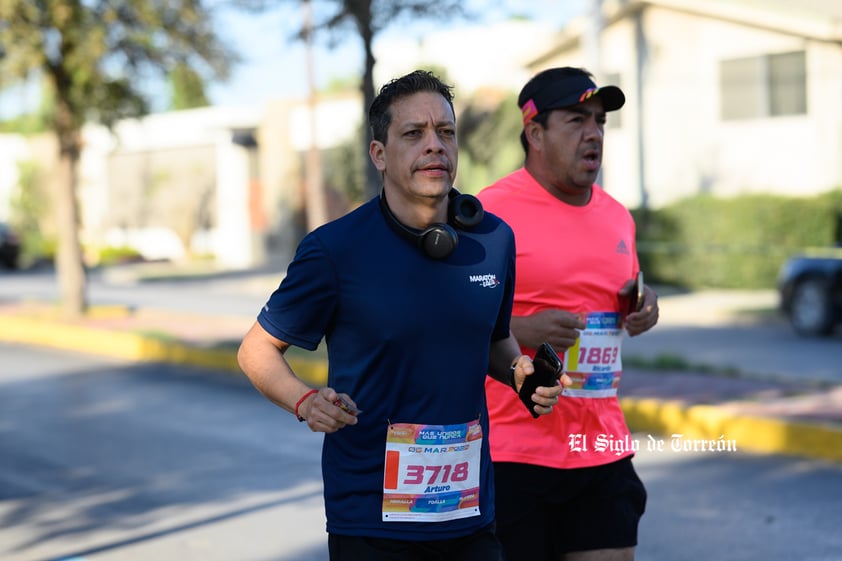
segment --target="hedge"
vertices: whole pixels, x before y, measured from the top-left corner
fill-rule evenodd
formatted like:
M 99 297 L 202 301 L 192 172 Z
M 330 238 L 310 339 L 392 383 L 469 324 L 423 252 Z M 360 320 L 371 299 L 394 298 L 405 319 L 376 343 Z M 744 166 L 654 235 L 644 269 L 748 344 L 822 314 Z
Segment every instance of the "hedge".
M 648 281 L 695 289 L 702 288 L 774 288 L 780 266 L 790 256 L 817 248 L 839 245 L 842 240 L 842 188 L 810 198 L 767 195 L 745 195 L 733 198 L 717 198 L 705 195 L 684 199 L 660 210 L 632 210 L 638 227 L 638 253 Z

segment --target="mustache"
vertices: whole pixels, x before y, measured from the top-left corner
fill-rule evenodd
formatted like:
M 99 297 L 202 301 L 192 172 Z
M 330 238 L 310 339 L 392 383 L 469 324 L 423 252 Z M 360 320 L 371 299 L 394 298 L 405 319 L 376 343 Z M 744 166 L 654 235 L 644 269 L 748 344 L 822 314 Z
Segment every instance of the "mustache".
M 420 161 L 415 167 L 414 170 L 429 169 L 444 169 L 449 172 L 452 172 L 452 165 L 448 158 L 439 157 L 429 159 Z

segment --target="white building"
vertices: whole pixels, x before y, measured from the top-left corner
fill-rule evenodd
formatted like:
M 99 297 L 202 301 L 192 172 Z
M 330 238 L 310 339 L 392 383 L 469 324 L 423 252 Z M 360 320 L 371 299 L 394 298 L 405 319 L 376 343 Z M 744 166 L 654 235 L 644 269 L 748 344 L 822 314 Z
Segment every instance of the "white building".
M 630 0 L 604 3 L 596 18 L 575 20 L 557 37 L 555 45 L 530 63 L 533 73 L 552 66 L 585 66 L 597 75 L 598 83 L 619 85 L 627 95 L 627 105 L 609 119 L 602 180 L 607 189 L 632 208 L 644 203 L 656 207 L 702 192 L 722 196 L 761 192 L 791 195 L 808 195 L 842 187 L 842 2 L 836 0 Z

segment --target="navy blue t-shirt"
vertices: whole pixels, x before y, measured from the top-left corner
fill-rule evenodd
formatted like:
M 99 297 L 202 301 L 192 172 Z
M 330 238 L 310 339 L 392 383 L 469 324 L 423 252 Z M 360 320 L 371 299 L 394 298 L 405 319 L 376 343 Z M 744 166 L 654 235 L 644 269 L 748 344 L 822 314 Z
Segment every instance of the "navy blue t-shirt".
M 390 228 L 375 198 L 343 217 L 317 229 L 302 240 L 286 276 L 258 316 L 259 323 L 274 337 L 312 351 L 325 338 L 329 363 L 328 386 L 351 396 L 362 411 L 358 424 L 324 436 L 322 460 L 327 531 L 336 534 L 416 540 L 444 539 L 466 535 L 494 521 L 493 477 L 488 444 L 488 419 L 484 388 L 490 343 L 508 336 L 514 286 L 515 254 L 513 230 L 490 212 L 472 230 L 458 230 L 459 242 L 455 252 L 444 260 L 432 260 Z M 440 425 L 467 423 L 479 419 L 482 429 L 480 516 L 435 522 L 383 522 L 381 518 L 387 426 L 391 423 L 414 423 Z

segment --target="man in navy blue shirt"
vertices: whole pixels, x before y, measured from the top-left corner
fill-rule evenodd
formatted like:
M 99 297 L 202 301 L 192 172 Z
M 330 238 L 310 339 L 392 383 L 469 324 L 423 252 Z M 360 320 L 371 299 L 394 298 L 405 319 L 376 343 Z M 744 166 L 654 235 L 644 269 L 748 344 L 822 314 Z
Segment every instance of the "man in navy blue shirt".
M 515 251 L 513 231 L 497 217 L 483 211 L 479 201 L 452 188 L 457 166 L 457 139 L 451 89 L 429 72 L 417 71 L 385 84 L 368 111 L 373 137 L 368 154 L 384 180 L 381 194 L 350 213 L 311 232 L 302 241 L 282 283 L 270 297 L 240 346 L 239 364 L 256 388 L 274 403 L 306 422 L 312 431 L 325 433 L 322 462 L 330 560 L 494 560 L 502 557 L 494 532 L 493 477 L 488 445 L 488 418 L 484 388 L 486 372 L 517 390 L 534 369 L 509 330 L 514 285 Z M 313 351 L 324 338 L 327 344 L 329 369 L 327 387 L 311 388 L 295 375 L 283 355 L 291 344 Z M 550 413 L 562 387 L 540 387 L 533 396 L 536 413 Z

